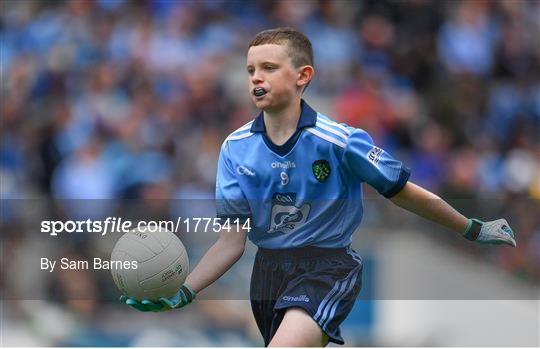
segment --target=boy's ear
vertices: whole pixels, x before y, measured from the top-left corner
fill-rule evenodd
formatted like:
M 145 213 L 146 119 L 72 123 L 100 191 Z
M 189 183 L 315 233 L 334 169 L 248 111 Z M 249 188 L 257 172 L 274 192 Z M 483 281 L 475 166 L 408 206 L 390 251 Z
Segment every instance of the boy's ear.
M 307 86 L 313 77 L 314 73 L 314 69 L 313 66 L 307 65 L 303 66 L 302 65 L 299 69 L 297 82 L 297 86 L 301 87 L 302 86 Z

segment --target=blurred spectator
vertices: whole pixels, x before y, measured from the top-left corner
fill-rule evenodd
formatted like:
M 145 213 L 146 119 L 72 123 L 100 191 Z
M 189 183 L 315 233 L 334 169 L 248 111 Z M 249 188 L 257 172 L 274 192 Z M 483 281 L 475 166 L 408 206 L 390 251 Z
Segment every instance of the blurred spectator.
M 110 199 L 114 197 L 113 187 L 109 174 L 110 172 L 101 158 L 101 145 L 96 141 L 92 141 L 70 156 L 57 169 L 53 177 L 52 193 L 56 198 L 63 199 Z
M 459 2 L 450 17 L 443 25 L 439 34 L 439 50 L 442 61 L 449 70 L 453 73 L 468 73 L 480 75 L 489 74 L 494 62 L 494 54 L 498 39 L 499 31 L 498 24 L 495 17 L 490 15 L 490 2 L 486 0 L 477 0 Z

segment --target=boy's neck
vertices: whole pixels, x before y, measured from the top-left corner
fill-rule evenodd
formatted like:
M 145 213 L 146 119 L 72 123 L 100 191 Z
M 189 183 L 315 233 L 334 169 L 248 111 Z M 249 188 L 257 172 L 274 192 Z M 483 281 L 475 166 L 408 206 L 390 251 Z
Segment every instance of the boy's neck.
M 279 146 L 284 144 L 296 131 L 301 112 L 301 104 L 299 100 L 292 103 L 284 109 L 273 111 L 264 111 L 264 121 L 267 135 L 273 143 Z

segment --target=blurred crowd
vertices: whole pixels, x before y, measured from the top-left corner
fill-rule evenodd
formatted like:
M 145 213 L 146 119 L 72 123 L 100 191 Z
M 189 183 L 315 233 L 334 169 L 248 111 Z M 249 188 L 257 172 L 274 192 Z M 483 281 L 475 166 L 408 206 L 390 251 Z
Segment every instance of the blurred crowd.
M 213 198 L 218 151 L 225 136 L 258 114 L 249 100 L 245 62 L 247 45 L 257 31 L 276 26 L 293 26 L 305 32 L 314 43 L 316 76 L 304 96 L 313 107 L 339 121 L 367 130 L 380 146 L 404 161 L 412 170 L 412 180 L 436 192 L 469 215 L 482 213 L 482 207 L 493 207 L 483 219 L 507 218 L 518 235 L 516 249 L 484 249 L 482 255 L 520 278 L 537 284 L 540 280 L 540 1 L 508 0 L 434 1 L 424 0 L 380 1 L 316 0 L 250 1 L 201 0 L 185 1 L 161 0 L 72 0 L 60 1 L 4 0 L 0 2 L 0 122 L 0 193 L 3 199 L 31 198 L 106 199 L 112 198 L 157 199 L 190 197 Z M 471 251 L 466 242 L 452 246 L 466 253 Z

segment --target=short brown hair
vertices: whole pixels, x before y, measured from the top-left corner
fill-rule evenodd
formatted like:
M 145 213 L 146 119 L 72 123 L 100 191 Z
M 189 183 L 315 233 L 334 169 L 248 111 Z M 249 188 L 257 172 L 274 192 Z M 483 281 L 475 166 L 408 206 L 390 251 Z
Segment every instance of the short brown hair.
M 248 46 L 248 49 L 253 46 L 268 44 L 288 45 L 288 53 L 295 68 L 306 65 L 310 65 L 313 66 L 313 51 L 311 42 L 303 33 L 291 27 L 280 27 L 262 31 L 258 33 Z

